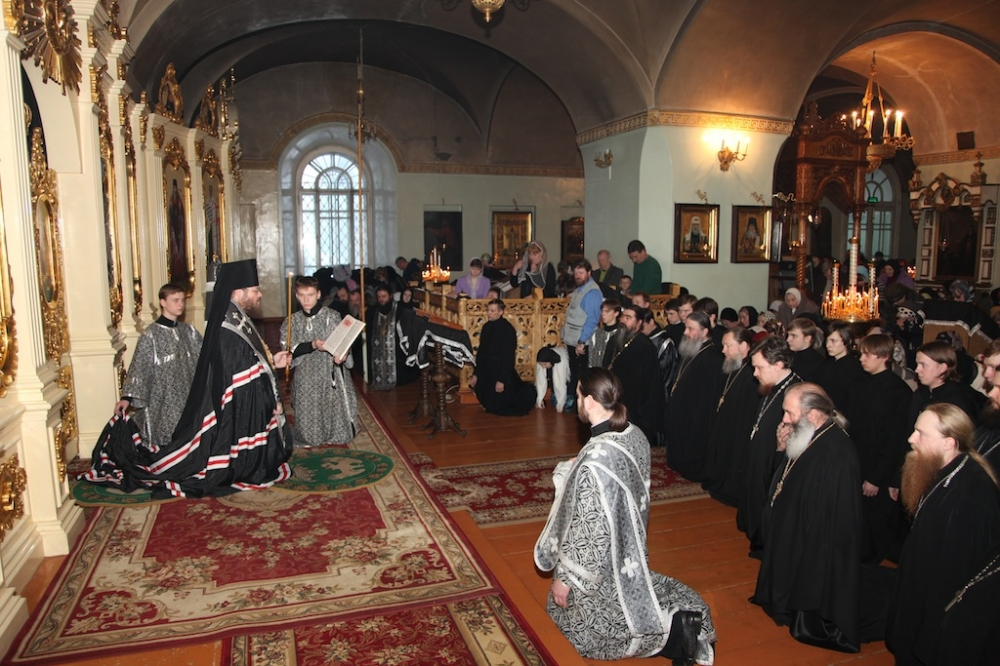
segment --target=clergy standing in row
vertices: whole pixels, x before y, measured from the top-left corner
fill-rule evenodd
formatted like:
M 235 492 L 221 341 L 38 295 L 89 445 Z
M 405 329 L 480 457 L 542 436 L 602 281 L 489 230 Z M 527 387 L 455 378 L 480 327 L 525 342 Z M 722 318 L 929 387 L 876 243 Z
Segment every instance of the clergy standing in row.
M 689 480 L 700 480 L 704 464 L 704 431 L 714 416 L 722 381 L 722 358 L 710 338 L 711 326 L 709 316 L 703 312 L 691 312 L 685 320 L 685 334 L 679 348 L 681 360 L 676 379 L 671 390 L 666 413 L 667 459 L 670 467 Z

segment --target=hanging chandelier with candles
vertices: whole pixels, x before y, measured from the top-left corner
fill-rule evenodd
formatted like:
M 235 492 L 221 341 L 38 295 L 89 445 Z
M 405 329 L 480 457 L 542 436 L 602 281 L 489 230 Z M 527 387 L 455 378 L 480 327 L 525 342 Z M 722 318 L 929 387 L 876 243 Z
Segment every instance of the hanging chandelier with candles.
M 866 151 L 869 166 L 868 171 L 873 172 L 878 169 L 882 162 L 893 158 L 898 150 L 912 150 L 915 144 L 914 138 L 903 131 L 903 111 L 886 108 L 877 75 L 875 51 L 873 52 L 868 80 L 860 110 L 852 113 L 852 125 L 859 133 L 863 130 L 864 136 L 872 140 Z M 880 133 L 878 123 L 882 124 Z
M 494 14 L 500 11 L 506 4 L 506 0 L 471 0 L 472 6 L 483 14 L 486 22 L 489 23 Z M 531 0 L 511 0 L 511 4 L 522 11 L 527 10 Z M 447 10 L 453 10 L 460 4 L 461 0 L 441 0 L 443 7 Z

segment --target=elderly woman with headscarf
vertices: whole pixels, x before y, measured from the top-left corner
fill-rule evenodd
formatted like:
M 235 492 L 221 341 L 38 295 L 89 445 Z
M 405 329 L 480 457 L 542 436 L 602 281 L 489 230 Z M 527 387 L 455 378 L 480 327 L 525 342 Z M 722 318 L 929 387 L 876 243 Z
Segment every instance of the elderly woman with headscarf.
M 540 241 L 532 241 L 527 246 L 523 258 L 516 263 L 511 270 L 510 283 L 512 287 L 520 287 L 520 298 L 531 298 L 534 288 L 542 288 L 544 298 L 556 298 L 557 279 L 555 268 L 549 260 L 545 246 Z
M 779 307 L 777 313 L 777 318 L 787 330 L 792 320 L 807 313 L 818 313 L 819 309 L 816 304 L 804 296 L 798 288 L 793 287 L 786 290 L 785 294 L 784 301 Z

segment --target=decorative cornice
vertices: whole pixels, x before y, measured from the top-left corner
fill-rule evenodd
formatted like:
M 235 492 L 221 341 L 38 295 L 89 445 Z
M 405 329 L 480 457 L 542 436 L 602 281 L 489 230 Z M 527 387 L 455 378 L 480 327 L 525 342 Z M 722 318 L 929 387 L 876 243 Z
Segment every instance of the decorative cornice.
M 761 132 L 789 135 L 794 128 L 794 121 L 761 117 L 702 112 L 671 111 L 654 109 L 621 119 L 577 134 L 577 145 L 584 145 L 604 138 L 642 128 L 662 125 L 724 129 Z
M 965 162 L 975 162 L 977 159 L 977 154 L 981 153 L 981 159 L 985 159 L 1000 158 L 1000 146 L 992 146 L 990 147 L 980 148 L 958 151 L 938 153 L 931 153 L 920 155 L 914 155 L 913 160 L 917 166 L 936 165 Z

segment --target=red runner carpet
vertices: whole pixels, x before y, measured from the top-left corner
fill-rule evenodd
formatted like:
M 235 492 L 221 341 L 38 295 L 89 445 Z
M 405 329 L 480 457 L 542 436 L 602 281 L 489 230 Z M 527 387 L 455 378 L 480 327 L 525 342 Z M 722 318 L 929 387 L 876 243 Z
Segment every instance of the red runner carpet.
M 98 508 L 7 658 L 5 663 L 58 663 L 72 658 L 109 656 L 133 650 L 167 647 L 258 632 L 286 632 L 304 626 L 295 639 L 307 643 L 341 623 L 352 627 L 343 640 L 357 644 L 362 629 L 407 612 L 426 625 L 446 611 L 451 618 L 460 616 L 465 603 L 501 598 L 494 580 L 362 397 L 359 406 L 360 433 L 350 447 L 375 452 L 393 459 L 393 471 L 379 481 L 362 488 L 327 493 L 247 492 L 221 498 L 135 506 Z M 524 630 L 506 630 L 507 644 L 517 645 Z M 439 631 L 471 635 L 457 624 Z M 504 615 L 504 603 L 489 602 L 497 615 Z M 233 643 L 251 644 L 254 639 L 239 639 Z

